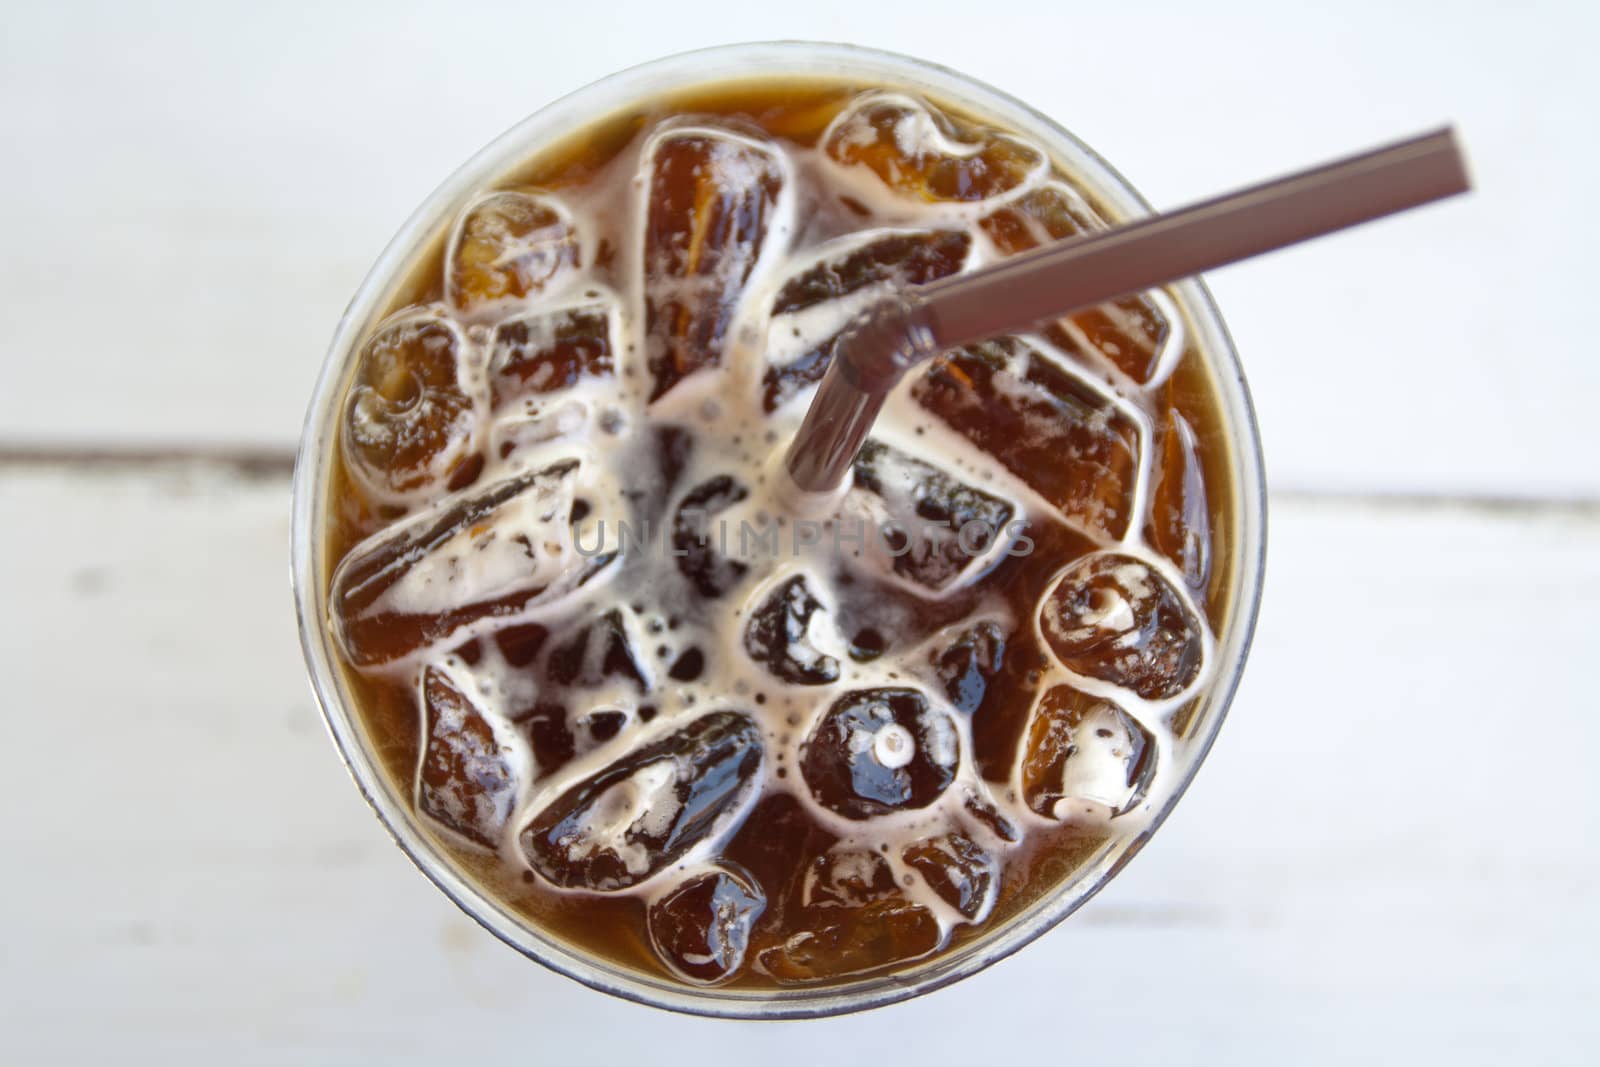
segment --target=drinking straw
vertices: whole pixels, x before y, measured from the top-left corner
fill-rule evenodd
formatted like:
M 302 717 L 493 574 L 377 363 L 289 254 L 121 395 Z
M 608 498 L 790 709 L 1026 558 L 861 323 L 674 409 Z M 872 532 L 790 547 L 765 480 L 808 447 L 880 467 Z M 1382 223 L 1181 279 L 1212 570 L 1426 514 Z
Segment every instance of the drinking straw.
M 783 463 L 803 497 L 838 491 L 887 396 L 908 369 L 938 353 L 998 335 L 1030 329 L 1034 324 L 1149 288 L 1467 191 L 1470 179 L 1453 131 L 1449 127 L 1101 232 L 1064 239 L 973 272 L 894 292 L 874 304 L 843 333 Z

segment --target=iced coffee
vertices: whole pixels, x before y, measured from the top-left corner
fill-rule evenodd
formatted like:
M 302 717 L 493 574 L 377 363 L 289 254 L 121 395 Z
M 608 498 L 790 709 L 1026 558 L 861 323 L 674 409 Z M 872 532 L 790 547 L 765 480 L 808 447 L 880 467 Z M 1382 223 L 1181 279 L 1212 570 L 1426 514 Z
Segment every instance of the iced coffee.
M 898 88 L 792 78 L 716 85 L 644 103 L 535 154 L 464 204 L 359 346 L 343 397 L 326 516 L 327 620 L 368 738 L 418 823 L 493 895 L 545 933 L 608 963 L 684 983 L 754 989 L 833 984 L 915 968 L 983 935 L 1062 886 L 1112 838 L 1137 836 L 1176 785 L 1172 754 L 1216 672 L 1217 635 L 1229 624 L 1232 500 L 1223 417 L 1188 321 L 1168 293 L 1154 290 L 943 355 L 902 382 L 855 462 L 848 490 L 827 515 L 797 515 L 784 503 L 781 458 L 842 332 L 875 299 L 1106 226 L 1107 209 L 1040 145 L 957 108 Z

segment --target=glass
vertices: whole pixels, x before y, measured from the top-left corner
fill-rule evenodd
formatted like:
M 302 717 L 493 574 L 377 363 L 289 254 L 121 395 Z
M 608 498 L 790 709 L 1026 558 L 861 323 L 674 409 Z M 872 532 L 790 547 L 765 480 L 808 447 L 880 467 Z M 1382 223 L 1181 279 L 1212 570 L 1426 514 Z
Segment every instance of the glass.
M 821 988 L 794 987 L 769 991 L 692 987 L 599 960 L 570 948 L 493 899 L 417 826 L 408 797 L 396 793 L 372 753 L 325 626 L 328 562 L 323 544 L 329 473 L 338 440 L 337 417 L 354 365 L 355 347 L 393 300 L 410 267 L 443 233 L 469 198 L 545 146 L 635 102 L 688 87 L 761 76 L 827 77 L 907 89 L 956 106 L 1036 142 L 1093 194 L 1114 221 L 1149 214 L 1150 208 L 1110 166 L 1052 120 L 1000 92 L 953 71 L 913 58 L 845 45 L 785 42 L 726 46 L 672 56 L 611 75 L 536 112 L 482 150 L 445 181 L 408 220 L 377 260 L 340 320 L 310 403 L 294 475 L 291 559 L 297 614 L 309 675 L 331 736 L 358 788 L 417 868 L 478 923 L 530 958 L 597 990 L 669 1010 L 732 1018 L 807 1018 L 846 1013 L 894 1003 L 948 985 L 1020 949 L 1071 914 L 1106 883 L 1156 830 L 1187 787 L 1216 735 L 1242 672 L 1258 609 L 1265 552 L 1265 494 L 1257 428 L 1242 370 L 1219 313 L 1204 285 L 1193 279 L 1167 287 L 1182 311 L 1220 399 L 1229 438 L 1235 531 L 1230 570 L 1234 577 L 1228 620 L 1217 646 L 1219 669 L 1176 753 L 1180 766 L 1170 797 L 1141 834 L 1111 841 L 1064 884 L 1004 922 L 939 957 L 895 972 Z

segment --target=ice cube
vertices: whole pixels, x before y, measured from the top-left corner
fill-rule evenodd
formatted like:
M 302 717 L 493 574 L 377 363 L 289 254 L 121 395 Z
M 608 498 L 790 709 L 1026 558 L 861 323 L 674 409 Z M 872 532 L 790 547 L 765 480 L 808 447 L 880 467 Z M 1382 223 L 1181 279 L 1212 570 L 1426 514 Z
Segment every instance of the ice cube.
M 406 312 L 382 324 L 363 348 L 346 405 L 342 429 L 343 455 L 358 478 L 381 493 L 406 494 L 441 482 L 463 461 L 470 449 L 476 417 L 474 400 L 457 372 L 465 341 L 458 326 L 426 313 Z
M 1078 813 L 1116 815 L 1128 811 L 1142 799 L 1155 769 L 1156 745 L 1146 729 L 1114 703 L 1059 684 L 1045 693 L 1030 720 L 1021 762 L 1021 781 L 1024 800 L 1033 811 L 1050 818 L 1064 819 Z
M 801 913 L 798 929 L 779 944 L 762 951 L 758 956 L 759 966 L 776 981 L 787 985 L 829 980 L 860 974 L 927 956 L 943 943 L 940 925 L 929 910 L 903 899 L 880 901 L 860 908 L 817 908 Z
M 496 729 L 492 717 L 479 708 L 468 691 L 451 673 L 437 665 L 423 671 L 419 695 L 423 708 L 423 735 L 416 784 L 416 807 L 422 813 L 464 837 L 492 849 L 498 847 L 502 830 L 518 798 L 520 770 L 525 776 L 528 762 L 520 739 L 509 728 Z
M 828 852 L 815 858 L 806 870 L 802 884 L 801 901 L 805 907 L 858 907 L 877 901 L 891 899 L 900 895 L 893 872 L 887 860 L 880 852 L 857 847 Z
M 503 190 L 489 194 L 466 208 L 454 236 L 445 270 L 447 299 L 460 311 L 472 313 L 506 299 L 517 299 L 549 289 L 577 268 L 580 258 L 578 235 L 567 209 L 558 199 L 547 194 Z
M 665 737 L 636 749 L 542 807 L 518 834 L 518 843 L 532 869 L 558 887 L 605 892 L 636 886 L 684 857 L 693 847 L 718 834 L 737 818 L 756 791 L 763 760 L 762 732 L 745 713 L 719 710 L 702 716 Z
M 1169 299 L 1157 293 L 1131 295 L 1074 313 L 1048 330 L 1049 339 L 1079 359 L 1091 355 L 1114 365 L 1136 383 L 1147 383 L 1163 363 L 1169 347 L 1182 342 L 1174 331 Z M 1019 253 L 1049 242 L 1107 228 L 1105 223 L 1073 188 L 1054 180 L 1024 194 L 979 221 L 981 227 L 1001 254 Z
M 576 438 L 590 423 L 590 405 L 578 400 L 569 400 L 551 404 L 528 414 L 501 415 L 493 421 L 490 431 L 490 452 L 502 460 L 520 452 L 526 455 L 553 441 Z
M 1042 179 L 1048 169 L 1048 160 L 1038 148 L 1016 137 L 989 129 L 959 128 L 954 120 L 911 96 L 894 92 L 864 93 L 839 114 L 824 134 L 823 147 L 828 156 L 841 165 L 866 167 L 895 192 L 916 200 L 973 202 L 1000 196 Z
M 749 569 L 748 565 L 725 555 L 722 549 L 737 534 L 727 531 L 724 523 L 714 522 L 716 517 L 748 497 L 748 490 L 731 476 L 720 475 L 703 482 L 685 494 L 674 516 L 672 538 L 677 567 L 703 597 L 714 599 L 723 596 L 742 580 Z
M 643 259 L 646 299 L 646 362 L 654 380 L 649 400 L 657 399 L 696 369 L 720 364 L 728 330 L 745 287 L 772 238 L 771 231 L 786 177 L 782 156 L 774 148 L 743 135 L 708 127 L 675 128 L 655 138 L 647 150 L 648 204 L 643 236 Z
M 1048 180 L 1008 201 L 979 220 L 979 226 L 1002 255 L 1010 255 L 1029 250 L 1040 245 L 1106 228 L 1106 224 L 1076 189 L 1059 180 Z
M 887 687 L 852 691 L 839 698 L 818 722 L 802 746 L 799 763 L 804 780 L 819 803 L 845 818 L 863 820 L 898 810 L 922 808 L 934 802 L 953 780 L 959 759 L 959 733 L 947 712 L 931 704 L 922 693 L 912 688 Z
M 781 982 L 803 982 L 850 975 L 917 958 L 936 949 L 943 935 L 930 911 L 906 899 L 885 856 L 874 850 L 847 847 L 820 854 L 808 865 L 801 883 L 800 906 L 790 913 L 787 938 L 758 957 L 762 969 Z
M 544 398 L 577 385 L 582 378 L 610 378 L 615 375 L 614 332 L 617 312 L 614 303 L 607 301 L 528 313 L 498 323 L 492 335 L 489 368 L 491 402 L 496 411 L 520 400 L 531 413 L 545 407 Z
M 650 691 L 653 682 L 650 668 L 638 651 L 640 639 L 633 613 L 614 608 L 580 629 L 570 638 L 552 648 L 548 656 L 545 671 L 548 678 L 556 684 L 568 687 L 595 688 L 617 679 L 629 683 L 642 695 Z
M 964 627 L 951 639 L 938 643 L 930 656 L 930 662 L 936 674 L 942 682 L 952 706 L 964 714 L 974 714 L 982 704 L 989 687 L 1004 665 L 1007 635 L 999 623 L 993 620 L 983 620 Z
M 752 929 L 765 908 L 765 897 L 746 873 L 725 865 L 695 875 L 650 905 L 647 921 L 651 942 L 659 958 L 678 975 L 696 983 L 711 984 L 731 978 L 743 964 Z
M 1010 470 L 1085 532 L 1106 540 L 1120 540 L 1131 523 L 1140 444 L 1137 422 L 1114 403 L 1071 375 L 1032 344 L 1008 336 L 963 349 L 937 360 L 912 386 L 916 401 Z
M 1078 356 L 1088 352 L 1098 355 L 1119 369 L 1136 383 L 1148 383 L 1163 365 L 1174 338 L 1173 320 L 1163 308 L 1169 306 L 1158 291 L 1120 298 L 1073 314 L 1060 332 L 1051 336 L 1067 352 Z
M 903 850 L 902 857 L 907 864 L 918 872 L 937 895 L 970 922 L 981 922 L 991 909 L 997 894 L 1000 878 L 999 861 L 972 839 L 957 831 L 919 840 Z
M 1197 437 L 1193 429 L 1175 407 L 1168 411 L 1158 442 L 1150 518 L 1146 531 L 1149 542 L 1176 566 L 1189 589 L 1202 603 L 1211 577 L 1212 553 L 1210 508 Z
M 579 553 L 571 524 L 580 461 L 568 458 L 539 469 L 523 471 L 502 480 L 455 494 L 367 539 L 349 552 L 334 574 L 330 596 L 333 627 L 346 658 L 359 668 L 383 665 L 445 643 L 459 643 L 495 622 L 520 623 L 527 612 L 553 603 L 608 569 L 615 552 Z
M 995 805 L 976 791 L 970 789 L 963 803 L 964 810 L 969 816 L 998 840 L 1007 844 L 1015 844 L 1021 840 L 1021 832 L 1012 821 L 999 811 Z
M 864 532 L 862 557 L 880 571 L 890 573 L 921 590 L 938 594 L 968 584 L 985 570 L 996 549 L 1009 538 L 1007 528 L 1016 510 L 1008 501 L 965 484 L 943 470 L 870 438 L 860 451 L 854 467 L 854 488 L 847 499 L 846 530 L 859 521 Z
M 763 378 L 763 404 L 769 413 L 820 380 L 843 328 L 874 296 L 888 290 L 920 285 L 957 273 L 962 268 L 972 243 L 966 232 L 947 230 L 892 230 L 842 237 L 825 246 L 813 264 L 792 275 L 779 291 L 773 305 L 767 352 L 769 362 Z
M 1195 681 L 1202 664 L 1203 642 L 1201 624 L 1176 589 L 1156 570 L 1139 558 L 1110 552 L 1090 555 L 1066 568 L 1042 602 L 1039 617 L 1041 632 L 1059 662 L 1077 674 L 1130 689 L 1148 701 L 1176 697 Z
M 812 862 L 838 842 L 837 836 L 821 826 L 803 801 L 787 792 L 768 792 L 758 802 L 737 832 L 723 849 L 723 859 L 736 864 L 749 872 L 763 890 L 770 905 L 764 925 L 771 926 L 780 917 L 799 907 L 806 875 Z
M 836 239 L 816 253 L 814 262 L 785 281 L 775 297 L 771 315 L 780 316 L 841 299 L 869 287 L 898 288 L 909 285 L 920 285 L 959 272 L 971 246 L 971 235 L 959 230 L 929 230 L 878 230 Z
M 781 680 L 802 685 L 822 685 L 837 681 L 840 675 L 839 659 L 818 650 L 811 631 L 827 614 L 810 590 L 804 575 L 794 575 L 772 589 L 750 615 L 744 638 L 745 649 L 754 660 L 763 664 Z

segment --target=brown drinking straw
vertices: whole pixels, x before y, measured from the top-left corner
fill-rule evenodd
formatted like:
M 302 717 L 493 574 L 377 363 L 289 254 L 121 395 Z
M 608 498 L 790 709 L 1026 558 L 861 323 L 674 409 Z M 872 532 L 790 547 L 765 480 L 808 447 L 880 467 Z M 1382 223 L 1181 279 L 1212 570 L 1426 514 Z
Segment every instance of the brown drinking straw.
M 1467 191 L 1470 180 L 1452 129 L 1444 129 L 1106 231 L 1056 242 L 972 273 L 893 293 L 867 310 L 837 342 L 832 359 L 784 461 L 796 487 L 805 495 L 830 494 L 840 487 L 889 392 L 909 368 L 943 351 L 1009 332 L 1135 292 Z

